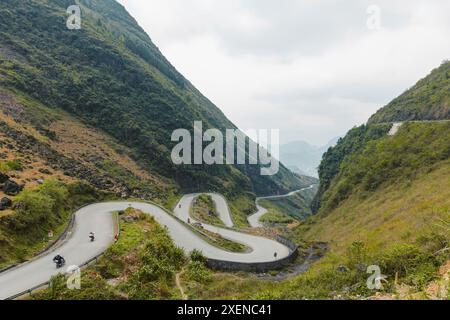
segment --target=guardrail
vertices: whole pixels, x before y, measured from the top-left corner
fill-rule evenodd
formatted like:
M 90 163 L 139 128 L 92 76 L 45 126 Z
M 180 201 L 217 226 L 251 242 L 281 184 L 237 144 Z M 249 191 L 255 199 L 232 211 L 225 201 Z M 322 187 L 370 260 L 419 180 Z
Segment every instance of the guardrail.
M 268 262 L 256 263 L 248 263 L 225 261 L 223 260 L 206 258 L 207 266 L 212 269 L 226 271 L 236 271 L 259 272 L 264 272 L 270 270 L 277 270 L 281 269 L 290 263 L 298 257 L 298 245 L 286 238 L 279 236 L 274 240 L 288 247 L 292 252 L 285 258 Z M 140 202 L 153 204 L 160 208 L 167 213 L 174 219 L 181 223 L 191 232 L 197 234 L 201 234 L 201 232 L 186 223 L 177 217 L 167 209 L 160 205 L 149 201 L 141 201 Z M 221 227 L 222 228 L 230 230 L 237 231 L 235 228 Z
M 291 250 L 290 254 L 286 257 L 282 259 L 267 262 L 253 263 L 247 263 L 226 261 L 215 259 L 206 258 L 207 266 L 211 268 L 211 269 L 227 271 L 235 271 L 258 272 L 265 272 L 269 270 L 278 270 L 283 268 L 289 264 L 293 261 L 298 257 L 298 245 L 291 241 L 285 238 L 278 236 L 275 240 L 280 243 L 286 246 Z

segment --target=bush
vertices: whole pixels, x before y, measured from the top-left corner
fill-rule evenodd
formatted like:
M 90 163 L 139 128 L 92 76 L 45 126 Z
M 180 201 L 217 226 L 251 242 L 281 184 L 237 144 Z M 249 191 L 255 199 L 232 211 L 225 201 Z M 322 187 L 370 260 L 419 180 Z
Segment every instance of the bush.
M 199 262 L 203 264 L 205 264 L 207 260 L 205 256 L 204 256 L 202 252 L 196 249 L 195 249 L 191 252 L 190 257 L 193 262 Z
M 188 266 L 187 271 L 187 276 L 191 279 L 197 282 L 204 284 L 206 284 L 212 281 L 212 273 L 202 262 L 196 261 L 191 261 Z
M 1 162 L 0 163 L 0 172 L 3 173 L 7 174 L 8 172 L 13 170 L 18 171 L 19 171 L 23 170 L 23 166 L 21 162 L 17 160 L 9 160 L 11 161 Z
M 397 274 L 399 278 L 402 278 L 406 284 L 413 285 L 417 287 L 421 287 L 430 282 L 436 277 L 436 270 L 439 265 L 439 263 L 434 255 L 424 251 L 413 245 L 395 245 L 380 256 L 380 265 L 384 273 L 392 278 Z
M 175 273 L 180 270 L 186 261 L 183 250 L 175 246 L 166 229 L 160 226 L 150 219 L 149 222 L 154 224 L 151 230 L 151 236 L 140 251 L 141 264 L 137 270 L 131 275 L 129 283 L 126 285 L 131 299 L 146 299 L 160 297 L 167 297 L 170 293 L 169 289 L 173 284 Z
M 19 171 L 23 170 L 23 166 L 21 162 L 17 160 L 11 160 L 6 162 L 7 167 L 11 170 Z

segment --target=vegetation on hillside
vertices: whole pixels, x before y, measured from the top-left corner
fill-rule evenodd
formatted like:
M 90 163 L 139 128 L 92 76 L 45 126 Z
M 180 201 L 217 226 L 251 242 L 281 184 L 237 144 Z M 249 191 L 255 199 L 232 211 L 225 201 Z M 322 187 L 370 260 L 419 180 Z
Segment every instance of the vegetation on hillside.
M 353 149 L 352 152 L 344 153 L 346 155 L 340 163 L 338 172 L 332 180 L 325 178 L 320 197 L 321 213 L 325 213 L 339 206 L 340 203 L 351 195 L 357 192 L 363 197 L 385 185 L 397 184 L 400 188 L 412 181 L 421 173 L 431 171 L 436 164 L 450 158 L 450 122 L 436 123 L 406 123 L 395 136 L 385 136 L 377 140 L 366 141 L 359 145 L 360 149 Z M 330 157 L 338 154 L 340 148 L 344 149 L 347 143 L 354 143 L 355 139 L 350 133 L 336 148 L 327 153 L 321 166 L 321 177 L 326 177 L 328 170 L 334 165 L 328 165 Z
M 366 281 L 369 275 L 365 273 L 369 265 L 378 265 L 387 279 L 381 291 L 388 293 L 385 297 L 406 299 L 419 298 L 448 299 L 450 283 L 442 283 L 448 274 L 438 272 L 440 266 L 445 266 L 450 258 L 450 233 L 448 228 L 450 221 L 450 121 L 432 121 L 406 122 L 394 136 L 387 135 L 393 122 L 411 120 L 445 120 L 449 118 L 449 63 L 445 62 L 429 76 L 373 116 L 367 125 L 352 129 L 338 144 L 326 153 L 320 166 L 320 189 L 313 206 L 318 214 L 301 224 L 294 233 L 303 236 L 306 240 L 327 242 L 330 247 L 329 253 L 306 276 L 294 280 L 290 286 L 278 293 L 281 298 L 324 297 L 357 298 L 375 295 L 376 291 L 367 290 Z M 438 294 L 435 289 L 437 282 L 442 284 Z
M 324 194 L 329 188 L 333 180 L 339 172 L 342 164 L 346 158 L 353 154 L 358 152 L 365 147 L 368 142 L 374 140 L 378 139 L 386 135 L 390 129 L 391 125 L 382 125 L 370 126 L 364 125 L 359 127 L 356 127 L 349 131 L 345 137 L 340 139 L 335 147 L 330 148 L 324 155 L 321 163 L 319 167 L 320 187 L 312 206 L 314 212 L 317 212 L 321 203 L 322 198 Z
M 312 215 L 311 204 L 317 192 L 318 187 L 317 185 L 310 189 L 304 190 L 289 197 L 280 198 L 276 199 L 264 199 L 259 201 L 260 205 L 277 215 L 287 216 L 292 218 L 296 220 L 302 220 Z M 266 217 L 263 217 L 263 221 Z
M 389 122 L 400 122 L 414 120 L 437 120 L 450 119 L 450 61 L 443 61 L 441 66 L 432 71 L 428 76 L 421 80 L 415 85 L 383 108 L 370 118 L 369 124 Z
M 103 199 L 106 195 L 98 192 L 87 184 L 78 182 L 72 183 L 67 185 L 56 180 L 47 180 L 41 185 L 31 189 L 26 189 L 14 199 L 14 210 L 12 214 L 0 217 L 0 267 L 5 267 L 15 263 L 23 262 L 34 254 L 48 246 L 49 242 L 54 240 L 68 222 L 74 210 L 81 205 Z M 50 231 L 54 234 L 51 238 L 48 237 Z
M 132 149 L 132 156 L 144 169 L 176 181 L 182 192 L 209 190 L 218 191 L 234 196 L 246 191 L 262 194 L 272 194 L 278 191 L 289 191 L 302 185 L 297 178 L 282 166 L 278 175 L 273 177 L 262 177 L 258 166 L 176 166 L 171 162 L 170 153 L 175 143 L 170 141 L 173 130 L 181 128 L 192 129 L 194 121 L 203 121 L 205 128 L 231 129 L 235 127 L 220 110 L 204 97 L 180 74 L 170 65 L 150 39 L 121 5 L 114 1 L 78 0 L 82 10 L 82 30 L 70 30 L 66 29 L 66 8 L 74 2 L 63 0 L 55 1 L 33 0 L 19 2 L 7 0 L 0 3 L 0 75 L 1 86 L 29 97 L 51 108 L 63 109 L 89 125 L 102 130 Z M 51 130 L 51 119 L 42 125 L 45 130 Z
M 224 224 L 220 218 L 216 208 L 216 206 L 211 196 L 206 194 L 202 194 L 195 199 L 191 208 L 191 216 L 198 221 L 209 224 L 214 225 L 220 226 L 224 226 Z

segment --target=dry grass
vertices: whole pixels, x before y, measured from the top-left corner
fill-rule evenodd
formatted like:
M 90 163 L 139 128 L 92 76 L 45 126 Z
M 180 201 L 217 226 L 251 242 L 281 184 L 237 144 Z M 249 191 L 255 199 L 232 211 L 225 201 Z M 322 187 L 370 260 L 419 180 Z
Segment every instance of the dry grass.
M 429 230 L 437 223 L 439 218 L 450 218 L 450 161 L 444 161 L 439 167 L 428 174 L 424 174 L 413 181 L 410 186 L 399 186 L 394 184 L 388 188 L 379 190 L 367 198 L 362 200 L 359 195 L 354 195 L 327 216 L 317 220 L 306 233 L 307 238 L 322 241 L 329 242 L 335 252 L 342 253 L 352 242 L 362 240 L 371 248 L 377 250 L 385 248 L 394 243 L 410 243 Z
M 33 100 L 0 90 L 0 120 L 5 122 L 7 126 L 26 135 L 31 136 L 46 144 L 58 153 L 76 161 L 84 166 L 101 174 L 112 175 L 119 180 L 123 179 L 128 184 L 138 183 L 160 190 L 173 190 L 173 184 L 167 179 L 151 172 L 142 167 L 131 158 L 132 151 L 126 147 L 121 145 L 110 136 L 92 127 L 85 125 L 64 111 L 49 109 Z M 18 176 L 16 182 L 25 183 L 31 187 L 35 185 L 37 180 L 49 177 L 40 173 L 38 169 L 47 169 L 53 172 L 50 176 L 68 180 L 61 172 L 54 172 L 45 165 L 45 161 L 35 154 L 20 155 L 27 163 L 27 168 L 23 172 L 13 173 Z M 20 150 L 6 150 L 8 159 L 16 159 Z M 0 131 L 0 141 L 16 146 L 16 142 L 6 137 Z M 41 131 L 36 130 L 35 126 L 41 126 L 55 137 L 51 138 Z M 124 175 L 119 178 L 114 170 L 121 170 Z
M 129 151 L 124 147 L 119 147 L 124 153 L 120 154 L 112 147 L 119 148 L 109 137 L 95 129 L 89 128 L 67 116 L 62 119 L 57 121 L 52 125 L 52 129 L 56 134 L 59 139 L 50 142 L 51 146 L 60 153 L 84 163 L 89 163 L 91 159 L 102 157 L 101 158 L 111 161 L 128 170 L 136 176 L 155 185 L 163 186 L 167 185 L 161 178 L 151 174 L 138 166 L 127 154 Z

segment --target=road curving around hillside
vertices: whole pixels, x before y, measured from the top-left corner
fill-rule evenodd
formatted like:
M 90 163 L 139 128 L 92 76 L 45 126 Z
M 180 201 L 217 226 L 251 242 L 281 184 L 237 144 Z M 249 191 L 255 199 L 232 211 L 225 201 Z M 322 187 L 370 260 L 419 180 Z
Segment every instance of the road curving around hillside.
M 294 195 L 304 191 L 313 189 L 316 185 L 311 185 L 311 186 L 295 191 L 289 193 L 284 195 L 269 196 L 265 197 L 260 197 L 256 199 L 257 212 L 254 214 L 248 217 L 248 221 L 251 227 L 256 228 L 260 228 L 264 227 L 260 220 L 260 219 L 269 211 L 265 208 L 258 204 L 262 200 L 273 200 L 285 198 L 290 197 Z
M 94 204 L 84 207 L 75 213 L 75 223 L 66 240 L 61 244 L 51 249 L 46 253 L 31 261 L 4 272 L 0 274 L 0 299 L 7 299 L 48 282 L 51 277 L 65 271 L 64 269 L 57 270 L 52 260 L 55 255 L 60 254 L 66 259 L 66 267 L 83 265 L 105 252 L 113 242 L 116 234 L 115 225 L 112 213 L 132 207 L 140 210 L 154 217 L 159 223 L 167 228 L 175 244 L 190 253 L 195 249 L 202 251 L 207 258 L 220 261 L 239 263 L 271 263 L 284 260 L 292 254 L 292 250 L 286 245 L 273 240 L 232 230 L 233 224 L 228 206 L 225 198 L 217 194 L 210 194 L 216 205 L 218 213 L 227 228 L 222 228 L 202 223 L 204 229 L 218 234 L 225 238 L 242 244 L 250 248 L 250 252 L 242 253 L 229 252 L 212 245 L 201 237 L 188 226 L 187 222 L 196 223 L 189 215 L 190 209 L 195 199 L 199 194 L 190 194 L 182 197 L 175 209 L 173 215 L 166 210 L 154 204 L 142 202 L 109 202 Z M 89 242 L 89 232 L 94 232 L 96 236 L 95 242 Z

